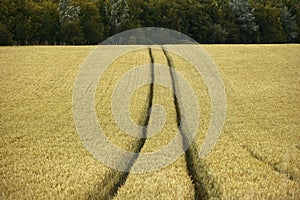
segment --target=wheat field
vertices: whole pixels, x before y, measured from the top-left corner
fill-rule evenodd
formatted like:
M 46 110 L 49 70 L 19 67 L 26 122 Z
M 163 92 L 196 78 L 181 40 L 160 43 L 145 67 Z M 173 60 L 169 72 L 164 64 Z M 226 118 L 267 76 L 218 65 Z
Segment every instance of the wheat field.
M 162 169 L 152 172 L 138 174 L 119 172 L 97 161 L 83 145 L 77 133 L 73 118 L 72 105 L 72 97 L 74 84 L 81 65 L 95 46 L 62 46 L 0 47 L 0 124 L 1 138 L 0 142 L 1 170 L 1 199 L 193 199 L 197 198 L 210 199 L 300 199 L 300 193 L 300 68 L 300 45 L 203 45 L 204 49 L 208 52 L 217 64 L 225 85 L 227 106 L 225 123 L 221 136 L 212 152 L 202 160 L 198 158 L 197 150 L 201 147 L 210 122 L 211 112 L 210 98 L 205 83 L 202 78 L 185 59 L 172 53 L 169 54 L 173 66 L 193 87 L 198 99 L 201 121 L 196 137 L 188 151 L 188 158 L 183 154 L 176 161 Z M 108 67 L 98 85 L 95 97 L 95 108 L 99 123 L 111 142 L 124 150 L 136 151 L 141 141 L 124 133 L 115 122 L 112 115 L 110 99 L 117 81 L 128 71 L 149 62 L 149 76 L 132 78 L 134 79 L 149 79 L 151 73 L 149 52 L 147 47 L 143 50 L 136 50 L 117 59 Z M 161 105 L 165 108 L 167 116 L 165 126 L 155 135 L 146 140 L 140 149 L 140 153 L 153 152 L 167 144 L 179 130 L 176 123 L 176 108 L 172 92 L 163 86 L 154 84 L 152 103 Z M 139 125 L 146 125 L 149 116 L 149 128 L 156 126 L 156 117 L 149 114 L 147 107 L 150 100 L 150 85 L 146 85 L 135 91 L 130 100 L 130 117 Z M 168 62 L 161 48 L 157 47 L 152 49 L 153 61 L 167 66 Z M 154 79 L 164 79 L 172 87 L 171 75 L 156 71 L 154 65 Z M 182 96 L 178 101 L 184 101 Z M 139 163 L 139 158 L 134 162 Z

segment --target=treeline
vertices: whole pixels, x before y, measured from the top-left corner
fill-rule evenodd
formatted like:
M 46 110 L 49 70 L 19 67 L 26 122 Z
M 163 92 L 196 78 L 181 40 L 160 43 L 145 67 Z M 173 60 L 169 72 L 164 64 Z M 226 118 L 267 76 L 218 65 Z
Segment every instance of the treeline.
M 300 42 L 300 5 L 299 0 L 0 0 L 0 45 L 15 45 L 62 44 L 97 44 L 110 36 L 128 29 L 140 27 L 164 27 L 184 33 L 201 43 L 281 43 Z

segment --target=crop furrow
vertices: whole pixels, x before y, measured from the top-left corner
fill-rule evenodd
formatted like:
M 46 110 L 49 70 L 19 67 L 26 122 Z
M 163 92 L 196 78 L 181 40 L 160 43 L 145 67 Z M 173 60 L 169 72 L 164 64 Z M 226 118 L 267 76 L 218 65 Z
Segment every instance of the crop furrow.
M 269 162 L 264 159 L 252 150 L 249 148 L 245 146 L 242 147 L 252 156 L 250 157 L 252 157 L 257 160 L 270 167 L 276 172 L 282 174 L 288 178 L 288 179 L 292 181 L 296 181 L 296 178 L 286 170 L 281 169 L 275 164 Z

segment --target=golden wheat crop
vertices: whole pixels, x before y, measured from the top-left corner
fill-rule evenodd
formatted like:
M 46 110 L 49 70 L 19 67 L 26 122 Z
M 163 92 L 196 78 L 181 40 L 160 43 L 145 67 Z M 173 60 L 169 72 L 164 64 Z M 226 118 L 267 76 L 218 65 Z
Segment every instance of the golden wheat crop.
M 208 51 L 218 64 L 224 80 L 227 93 L 227 112 L 226 121 L 222 135 L 212 153 L 203 160 L 198 160 L 198 168 L 205 171 L 199 179 L 206 188 L 209 197 L 216 197 L 224 199 L 249 199 L 257 198 L 295 199 L 299 197 L 300 191 L 299 177 L 300 155 L 298 147 L 300 136 L 297 126 L 299 119 L 299 71 L 298 67 L 300 62 L 296 55 L 300 53 L 299 45 L 272 45 L 248 46 L 206 46 Z M 182 74 L 188 74 L 189 64 L 182 62 L 180 58 L 173 55 L 175 68 Z M 203 140 L 203 134 L 199 133 L 195 142 L 195 148 L 199 149 Z M 202 90 L 197 90 L 197 85 L 200 85 L 196 78 L 186 76 L 194 85 L 199 96 Z M 200 96 L 199 104 L 206 107 L 206 101 L 202 101 Z M 195 74 L 190 68 L 191 74 Z
M 76 132 L 72 117 L 72 95 L 74 82 L 80 66 L 88 54 L 95 47 L 6 47 L 1 49 L 1 96 L 1 182 L 1 192 L 4 199 L 36 198 L 53 199 L 62 199 L 69 198 L 73 199 L 100 198 L 109 195 L 111 189 L 115 184 L 120 173 L 97 162 L 82 145 Z M 113 78 L 118 78 L 125 71 L 136 65 L 138 60 L 142 64 L 149 61 L 148 56 L 142 59 L 144 52 L 130 54 L 112 64 L 104 75 L 99 85 L 96 97 L 96 110 L 100 112 L 99 119 L 105 124 L 104 131 L 110 130 L 109 138 L 122 148 L 130 150 L 135 148 L 133 137 L 127 137 L 121 134 L 111 121 L 111 116 L 108 111 L 110 104 L 106 102 L 108 95 L 112 90 L 115 83 Z M 145 103 L 145 99 L 133 98 L 132 102 L 140 111 Z M 133 118 L 143 118 L 143 113 L 132 112 Z M 143 91 L 149 91 L 141 88 L 138 93 L 143 93 L 142 98 L 148 97 Z M 137 58 L 128 60 L 128 56 Z
M 300 116 L 300 69 L 300 45 L 203 45 L 217 63 L 225 84 L 227 99 L 227 111 L 226 120 L 221 136 L 212 152 L 202 160 L 197 157 L 197 151 L 201 146 L 210 122 L 210 100 L 205 83 L 192 66 L 179 56 L 170 53 L 174 67 L 193 87 L 197 95 L 201 114 L 200 126 L 195 140 L 189 150 L 193 156 L 191 162 L 196 170 L 193 177 L 189 177 L 184 156 L 168 166 L 160 170 L 143 174 L 129 174 L 125 183 L 118 189 L 115 199 L 131 198 L 192 199 L 195 194 L 193 182 L 198 184 L 206 198 L 237 199 L 298 199 L 300 195 L 300 136 L 299 132 Z M 75 79 L 81 65 L 86 57 L 95 47 L 0 47 L 0 146 L 1 166 L 0 185 L 1 199 L 93 199 L 111 197 L 111 190 L 123 174 L 98 162 L 82 145 L 75 128 L 72 111 L 72 96 Z M 130 151 L 135 151 L 138 138 L 126 135 L 118 126 L 112 116 L 110 99 L 115 86 L 120 78 L 128 71 L 139 65 L 150 62 L 148 50 L 141 50 L 132 52 L 117 59 L 110 65 L 99 82 L 95 100 L 95 106 L 99 123 L 110 141 L 121 148 Z M 141 153 L 153 152 L 169 143 L 171 138 L 177 133 L 176 114 L 172 91 L 160 85 L 154 85 L 153 96 L 153 103 L 162 105 L 166 109 L 167 119 L 165 125 L 160 132 L 146 140 Z M 145 85 L 134 92 L 130 100 L 130 116 L 137 124 L 144 125 L 148 112 L 149 85 Z M 161 49 L 153 51 L 154 61 L 168 65 Z M 149 128 L 156 126 L 157 120 L 150 116 Z M 171 83 L 170 74 L 153 75 L 163 77 Z M 138 157 L 133 168 L 140 162 Z
M 125 150 L 133 150 L 136 143 L 138 139 L 134 137 L 128 135 L 122 130 L 120 128 L 114 119 L 112 111 L 112 106 L 111 101 L 114 90 L 118 82 L 126 72 L 146 63 L 150 63 L 150 59 L 146 48 L 145 50 L 135 51 L 125 55 L 118 59 L 110 65 L 102 76 L 97 88 L 96 99 L 96 107 L 97 115 L 99 123 L 103 130 L 103 131 L 112 143 L 113 142 L 117 146 Z M 145 85 L 137 90 L 132 96 L 130 102 L 130 113 L 133 120 L 138 124 L 142 126 L 143 125 L 148 111 L 147 110 L 149 91 L 149 86 Z M 149 70 L 145 76 L 140 78 L 150 78 L 150 65 Z M 122 91 L 124 92 L 123 96 L 122 94 L 118 95 L 118 98 L 124 98 L 124 95 L 126 95 L 127 91 Z M 128 80 L 129 82 L 126 84 L 130 85 L 130 81 L 134 81 L 135 80 Z M 133 77 L 134 79 L 139 77 Z
M 0 107 L 1 147 L 1 182 L 0 187 L 2 199 L 45 199 L 82 198 L 102 179 L 101 174 L 109 169 L 96 161 L 82 146 L 74 126 L 72 112 L 72 96 L 74 81 L 80 65 L 88 54 L 95 47 L 1 47 L 0 52 L 0 66 L 1 103 Z

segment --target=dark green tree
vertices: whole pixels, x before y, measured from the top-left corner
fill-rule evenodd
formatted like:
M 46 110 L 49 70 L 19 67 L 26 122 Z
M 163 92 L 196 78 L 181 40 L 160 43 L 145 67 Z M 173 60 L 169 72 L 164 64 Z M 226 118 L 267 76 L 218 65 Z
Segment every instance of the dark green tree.
M 41 27 L 40 32 L 40 41 L 43 43 L 47 44 L 47 43 L 51 44 L 55 44 L 58 42 L 59 38 L 59 15 L 57 11 L 58 7 L 58 5 L 50 1 L 43 1 L 41 4 L 42 9 L 41 14 L 41 22 L 43 26 Z
M 59 17 L 57 11 L 57 4 L 54 3 L 49 1 L 43 1 L 40 3 L 28 2 L 28 11 L 30 15 L 32 36 L 30 42 L 32 44 L 54 44 L 57 42 L 59 34 Z
M 100 43 L 103 38 L 103 24 L 102 24 L 98 9 L 95 3 L 92 2 L 82 1 L 83 0 L 76 2 L 76 6 L 80 8 L 79 18 L 80 22 L 80 27 L 81 27 L 84 38 L 87 44 L 96 44 Z
M 228 2 L 227 1 L 217 0 L 202 0 L 203 10 L 209 17 L 211 22 L 208 30 L 208 43 L 238 43 L 240 42 L 239 35 L 239 29 L 237 25 L 235 23 L 235 15 L 233 14 Z
M 76 6 L 72 4 L 71 4 L 70 0 L 60 0 L 60 2 L 58 8 L 59 18 L 61 33 L 61 39 L 63 43 L 74 44 L 84 44 L 85 42 L 84 36 L 81 27 L 79 16 L 81 11 L 80 6 Z
M 297 37 L 299 33 L 299 28 L 297 24 L 296 17 L 295 15 L 292 15 L 290 10 L 286 7 L 285 6 L 282 10 L 280 18 L 283 28 L 283 29 L 286 34 L 288 42 L 295 42 Z
M 138 27 L 163 27 L 173 29 L 188 35 L 194 39 L 201 43 L 271 43 L 300 42 L 300 5 L 299 0 L 170 0 L 74 0 L 0 0 L 0 45 L 8 45 L 17 44 L 21 45 L 30 44 L 56 44 L 61 42 L 63 44 L 96 44 L 110 36 L 122 31 Z
M 3 0 L 1 1 L 0 2 L 0 34 L 0 45 L 12 45 L 13 43 L 13 38 L 14 36 L 11 29 L 12 29 L 12 24 L 14 20 L 13 17 L 12 12 L 11 12 L 14 6 L 13 3 L 10 2 L 10 0 Z
M 126 0 L 110 0 L 106 3 L 105 7 L 106 11 L 106 17 L 107 17 L 110 28 L 110 33 L 113 34 L 126 30 L 125 26 L 126 27 L 130 17 L 129 12 L 129 7 Z
M 12 26 L 12 32 L 14 36 L 13 40 L 14 40 L 16 44 L 23 45 L 27 45 L 32 38 L 32 26 L 31 19 L 32 17 L 29 12 L 28 7 L 28 2 L 25 0 L 22 0 L 14 2 L 14 10 L 12 10 L 13 19 Z
M 256 23 L 259 25 L 260 37 L 260 43 L 283 43 L 287 42 L 287 39 L 281 23 L 280 20 L 280 10 L 276 8 L 268 6 L 264 7 L 263 5 L 258 5 L 255 10 Z
M 257 41 L 257 33 L 259 29 L 259 27 L 256 23 L 255 21 L 254 10 L 249 3 L 245 0 L 231 0 L 229 4 L 232 10 L 236 17 L 236 23 L 238 26 L 240 30 L 240 39 L 242 43 L 253 43 Z

